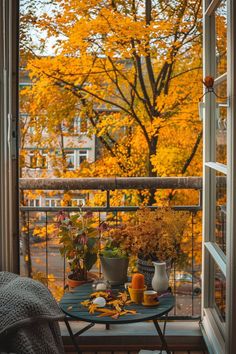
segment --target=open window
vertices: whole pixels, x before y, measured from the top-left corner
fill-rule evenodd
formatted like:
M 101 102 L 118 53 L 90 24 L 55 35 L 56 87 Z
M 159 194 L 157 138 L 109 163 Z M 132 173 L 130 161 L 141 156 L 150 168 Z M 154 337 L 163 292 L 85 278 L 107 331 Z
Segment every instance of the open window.
M 204 77 L 210 76 L 214 78 L 214 85 L 213 90 L 206 89 L 204 99 L 204 179 L 203 183 L 204 199 L 203 206 L 204 210 L 203 225 L 204 234 L 203 241 L 203 302 L 202 306 L 203 326 L 207 340 L 214 353 L 235 353 L 236 341 L 232 333 L 235 326 L 234 306 L 235 298 L 235 204 L 235 139 L 236 135 L 235 126 L 235 104 L 233 98 L 235 87 L 235 50 L 233 40 L 235 36 L 235 7 L 232 1 L 205 0 L 203 8 L 204 50 Z

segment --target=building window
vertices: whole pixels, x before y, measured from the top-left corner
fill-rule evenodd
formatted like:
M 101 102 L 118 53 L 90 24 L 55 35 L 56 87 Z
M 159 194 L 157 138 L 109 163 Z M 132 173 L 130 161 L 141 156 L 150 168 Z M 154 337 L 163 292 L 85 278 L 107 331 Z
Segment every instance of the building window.
M 76 166 L 75 165 L 75 153 L 72 149 L 71 151 L 67 151 L 66 153 L 66 157 L 67 169 L 70 170 L 75 170 Z
M 83 117 L 84 118 L 80 117 L 76 117 L 74 121 L 74 129 L 76 134 L 87 134 L 88 130 L 88 123 L 87 118 Z
M 85 206 L 85 199 L 81 198 L 77 198 L 75 199 L 71 199 L 71 206 L 76 206 L 81 207 Z
M 48 168 L 47 161 L 47 153 L 42 152 L 38 151 L 31 151 L 29 155 L 29 164 L 31 169 L 46 169 Z
M 45 201 L 45 206 L 48 207 L 60 207 L 61 205 L 61 200 L 56 198 L 50 199 L 52 198 L 46 198 Z
M 32 86 L 32 83 L 30 82 L 20 82 L 19 85 L 19 89 L 22 90 Z
M 37 158 L 35 154 L 33 153 L 35 152 L 31 152 L 29 155 L 29 161 L 30 159 L 29 166 L 30 168 L 35 169 L 37 166 Z
M 86 150 L 81 150 L 83 149 L 79 150 L 79 154 L 78 159 L 79 165 L 83 163 L 83 162 L 88 160 L 88 151 Z
M 29 199 L 28 202 L 28 206 L 31 207 L 40 207 L 40 199 Z

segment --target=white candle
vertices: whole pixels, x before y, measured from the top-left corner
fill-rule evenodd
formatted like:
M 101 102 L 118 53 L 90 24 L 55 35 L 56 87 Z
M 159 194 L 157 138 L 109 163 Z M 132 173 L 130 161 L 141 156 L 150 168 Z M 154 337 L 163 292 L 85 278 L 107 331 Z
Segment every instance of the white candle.
M 106 290 L 106 284 L 102 283 L 98 283 L 96 287 L 96 290 Z

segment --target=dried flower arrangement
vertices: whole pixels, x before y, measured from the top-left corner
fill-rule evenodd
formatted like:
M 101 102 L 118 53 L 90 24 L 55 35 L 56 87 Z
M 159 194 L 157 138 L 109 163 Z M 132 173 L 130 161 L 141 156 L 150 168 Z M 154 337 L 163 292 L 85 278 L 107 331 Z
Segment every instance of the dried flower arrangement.
M 117 243 L 124 251 L 133 256 L 135 256 L 145 260 L 154 260 L 163 261 L 176 259 L 180 250 L 180 246 L 188 221 L 189 215 L 184 212 L 176 212 L 169 207 L 166 207 L 153 210 L 149 208 L 143 208 L 137 211 L 134 216 L 130 221 L 118 228 L 111 229 L 110 234 L 114 244 Z

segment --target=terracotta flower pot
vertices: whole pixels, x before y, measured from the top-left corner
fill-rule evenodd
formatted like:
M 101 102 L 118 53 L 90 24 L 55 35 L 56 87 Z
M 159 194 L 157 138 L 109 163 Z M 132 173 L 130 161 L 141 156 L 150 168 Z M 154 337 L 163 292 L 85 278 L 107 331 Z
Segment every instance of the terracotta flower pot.
M 87 283 L 93 282 L 94 280 L 98 279 L 98 275 L 95 274 L 91 272 L 88 272 L 87 280 L 76 280 L 72 279 L 73 274 L 69 274 L 67 278 L 67 284 L 69 287 L 70 288 L 74 288 L 84 284 Z

